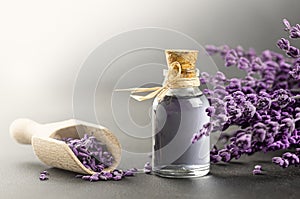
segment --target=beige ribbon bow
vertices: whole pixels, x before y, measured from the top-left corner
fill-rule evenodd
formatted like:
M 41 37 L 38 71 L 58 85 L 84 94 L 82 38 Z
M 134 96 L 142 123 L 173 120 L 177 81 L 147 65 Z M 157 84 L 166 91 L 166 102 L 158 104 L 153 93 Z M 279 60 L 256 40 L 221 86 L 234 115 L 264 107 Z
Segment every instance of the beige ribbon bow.
M 200 82 L 198 78 L 181 78 L 181 72 L 182 68 L 180 63 L 176 61 L 172 63 L 171 63 L 168 71 L 167 78 L 163 86 L 161 87 L 141 88 L 118 89 L 113 90 L 116 91 L 129 91 L 133 94 L 134 93 L 147 92 L 154 91 L 145 96 L 136 95 L 129 95 L 133 98 L 138 101 L 142 101 L 147 100 L 153 98 L 157 96 L 159 100 L 163 98 L 170 88 L 185 88 L 189 87 L 198 86 L 200 85 Z

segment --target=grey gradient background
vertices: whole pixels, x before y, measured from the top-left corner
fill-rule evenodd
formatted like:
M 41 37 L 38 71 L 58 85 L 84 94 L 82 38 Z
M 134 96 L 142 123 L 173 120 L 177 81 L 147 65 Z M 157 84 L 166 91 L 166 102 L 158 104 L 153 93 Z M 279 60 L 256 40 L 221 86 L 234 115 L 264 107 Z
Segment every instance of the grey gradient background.
M 0 198 L 36 198 L 40 197 L 51 198 L 60 193 L 61 198 L 80 197 L 84 194 L 98 196 L 103 194 L 104 199 L 112 194 L 115 198 L 132 197 L 138 197 L 143 193 L 152 193 L 146 187 L 151 187 L 156 190 L 155 196 L 160 197 L 170 196 L 175 197 L 196 197 L 196 193 L 202 192 L 199 186 L 206 186 L 210 192 L 214 190 L 215 181 L 195 181 L 186 183 L 162 180 L 154 177 L 137 177 L 137 183 L 133 180 L 127 182 L 106 184 L 102 191 L 101 185 L 92 185 L 74 180 L 72 174 L 53 170 L 54 175 L 49 182 L 42 184 L 38 181 L 38 172 L 46 167 L 34 157 L 31 147 L 18 145 L 10 137 L 8 133 L 8 127 L 13 120 L 20 117 L 27 117 L 42 123 L 63 120 L 73 117 L 72 101 L 73 87 L 78 73 L 83 63 L 91 52 L 103 42 L 109 39 L 114 35 L 137 28 L 150 27 L 160 27 L 173 29 L 185 33 L 203 45 L 210 44 L 220 45 L 225 44 L 232 46 L 241 45 L 245 48 L 252 47 L 260 51 L 267 48 L 278 51 L 275 44 L 280 37 L 286 36 L 283 30 L 282 19 L 287 17 L 293 24 L 300 21 L 299 13 L 300 1 L 294 0 L 256 0 L 248 1 L 232 0 L 228 1 L 220 0 L 205 1 L 199 0 L 176 1 L 172 0 L 154 0 L 150 1 L 132 0 L 123 1 L 71 0 L 58 0 L 48 1 L 30 0 L 24 1 L 18 0 L 2 1 L 0 3 L 0 89 L 1 93 L 0 102 L 0 158 L 2 166 L 0 170 Z M 127 167 L 133 164 L 138 167 L 142 167 L 147 157 L 141 159 L 123 160 L 122 166 Z M 231 69 L 227 69 L 226 73 L 233 76 L 240 75 Z M 148 122 L 149 118 L 142 115 L 140 123 Z M 137 105 L 142 109 L 147 111 L 148 102 L 143 105 Z M 140 191 L 132 193 L 133 186 L 137 186 Z M 224 195 L 216 193 L 211 196 L 217 198 Z M 146 152 L 150 145 L 143 145 Z M 215 60 L 217 64 L 221 64 L 220 60 Z M 181 193 L 186 189 L 190 193 Z M 227 181 L 222 181 L 223 188 Z

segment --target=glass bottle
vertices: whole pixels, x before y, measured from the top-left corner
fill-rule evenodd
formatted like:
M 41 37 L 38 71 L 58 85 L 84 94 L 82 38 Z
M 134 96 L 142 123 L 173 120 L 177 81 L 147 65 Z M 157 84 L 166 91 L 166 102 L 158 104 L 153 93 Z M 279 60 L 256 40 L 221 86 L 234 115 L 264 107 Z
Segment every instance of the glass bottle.
M 190 82 L 198 82 L 199 71 L 195 67 L 198 51 L 180 50 L 166 50 L 167 61 L 169 70 L 164 72 L 165 77 L 164 84 L 170 83 L 170 70 L 173 63 L 177 63 L 177 68 L 171 70 L 181 74 L 178 79 L 173 78 L 171 86 L 167 89 L 163 96 L 157 96 L 154 100 L 152 110 L 153 155 L 152 157 L 153 173 L 159 176 L 174 178 L 187 178 L 204 176 L 209 172 L 210 160 L 210 155 L 209 136 L 204 136 L 197 142 L 193 144 L 191 141 L 194 134 L 200 130 L 205 123 L 209 122 L 209 118 L 204 110 L 210 105 L 208 101 L 199 88 L 199 84 L 190 84 Z M 176 85 L 179 80 L 180 84 Z

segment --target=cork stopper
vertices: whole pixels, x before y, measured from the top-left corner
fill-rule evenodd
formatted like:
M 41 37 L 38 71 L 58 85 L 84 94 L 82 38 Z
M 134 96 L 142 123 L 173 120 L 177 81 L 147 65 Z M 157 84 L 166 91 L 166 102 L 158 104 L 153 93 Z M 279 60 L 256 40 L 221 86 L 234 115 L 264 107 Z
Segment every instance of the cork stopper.
M 179 62 L 181 66 L 181 78 L 195 78 L 196 76 L 196 68 L 195 66 L 198 54 L 198 51 L 196 50 L 165 50 L 165 53 L 167 61 L 168 66 L 169 66 L 174 62 Z

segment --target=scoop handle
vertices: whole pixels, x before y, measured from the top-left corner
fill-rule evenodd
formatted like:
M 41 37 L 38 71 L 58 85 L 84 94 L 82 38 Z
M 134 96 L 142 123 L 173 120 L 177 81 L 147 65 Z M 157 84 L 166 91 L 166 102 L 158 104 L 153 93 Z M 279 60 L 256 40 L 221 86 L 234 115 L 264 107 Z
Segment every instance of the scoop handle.
M 60 129 L 81 124 L 85 124 L 85 122 L 74 119 L 70 119 L 68 120 L 50 123 L 45 124 L 41 124 L 29 119 L 25 118 L 21 118 L 14 121 L 13 122 L 10 126 L 9 130 L 12 137 L 16 141 L 21 144 L 31 144 L 31 140 L 33 136 L 46 137 L 52 137 L 50 136 L 54 134 Z M 96 127 L 99 128 L 103 128 L 105 127 L 99 126 Z
M 18 143 L 23 144 L 31 144 L 31 140 L 32 136 L 36 135 L 45 134 L 42 136 L 48 136 L 52 133 L 48 131 L 49 135 L 47 135 L 47 131 L 42 130 L 42 125 L 32 120 L 23 118 L 22 119 L 18 119 L 14 121 L 13 122 L 10 126 L 9 130 L 10 132 L 10 134 Z

